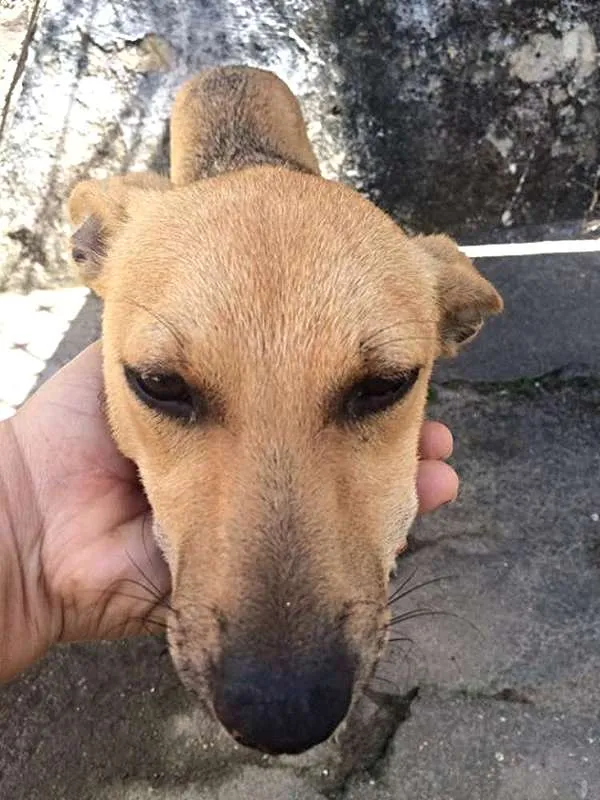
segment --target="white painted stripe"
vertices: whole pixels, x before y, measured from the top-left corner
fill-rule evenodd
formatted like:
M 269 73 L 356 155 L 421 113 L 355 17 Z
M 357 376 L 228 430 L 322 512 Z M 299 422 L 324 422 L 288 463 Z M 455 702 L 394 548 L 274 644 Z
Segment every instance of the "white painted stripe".
M 600 252 L 600 239 L 584 240 L 562 240 L 516 243 L 474 245 L 470 246 L 461 246 L 460 249 L 470 258 L 503 257 L 508 257 L 538 255 L 548 255 L 566 253 L 581 253 Z

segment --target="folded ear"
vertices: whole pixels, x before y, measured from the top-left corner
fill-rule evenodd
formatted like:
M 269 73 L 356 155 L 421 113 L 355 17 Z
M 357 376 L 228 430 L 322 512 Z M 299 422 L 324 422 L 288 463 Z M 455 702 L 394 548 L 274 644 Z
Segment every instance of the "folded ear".
M 68 210 L 71 223 L 76 229 L 71 238 L 71 255 L 78 268 L 82 281 L 99 294 L 103 294 L 103 265 L 111 239 L 117 234 L 127 219 L 132 200 L 143 192 L 166 191 L 171 185 L 168 179 L 150 172 L 141 172 L 99 180 L 84 181 L 76 185 L 71 194 L 68 203 Z
M 500 313 L 503 309 L 503 300 L 491 283 L 485 279 L 451 239 L 444 235 L 416 236 L 417 245 L 428 254 L 437 281 L 438 299 L 441 311 L 439 327 L 441 355 L 452 356 L 456 354 L 461 346 L 475 337 L 489 316 Z

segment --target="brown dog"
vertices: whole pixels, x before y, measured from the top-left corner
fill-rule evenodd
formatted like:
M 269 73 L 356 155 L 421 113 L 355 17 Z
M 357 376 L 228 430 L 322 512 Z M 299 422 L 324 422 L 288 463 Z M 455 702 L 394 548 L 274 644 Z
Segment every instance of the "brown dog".
M 205 71 L 179 90 L 171 121 L 172 180 L 146 173 L 80 183 L 72 193 L 73 254 L 85 282 L 104 298 L 103 343 L 108 413 L 118 447 L 137 464 L 155 516 L 155 532 L 173 574 L 169 644 L 179 675 L 239 741 L 271 753 L 299 753 L 332 735 L 368 682 L 386 638 L 388 574 L 416 512 L 417 445 L 433 361 L 440 355 L 453 355 L 503 303 L 497 293 L 448 237 L 407 237 L 390 218 L 349 188 L 320 178 L 296 99 L 277 77 L 261 70 L 229 67 Z

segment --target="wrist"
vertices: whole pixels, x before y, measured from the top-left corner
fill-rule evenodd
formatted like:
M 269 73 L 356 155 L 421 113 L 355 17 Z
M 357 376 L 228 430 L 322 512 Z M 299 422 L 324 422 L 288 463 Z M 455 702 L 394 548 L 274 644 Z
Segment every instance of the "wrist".
M 15 430 L 13 420 L 0 422 L 0 450 L 2 457 L 0 464 L 0 682 L 8 680 L 45 654 L 51 643 L 50 605 L 45 586 L 41 553 L 43 540 L 42 521 L 32 479 Z

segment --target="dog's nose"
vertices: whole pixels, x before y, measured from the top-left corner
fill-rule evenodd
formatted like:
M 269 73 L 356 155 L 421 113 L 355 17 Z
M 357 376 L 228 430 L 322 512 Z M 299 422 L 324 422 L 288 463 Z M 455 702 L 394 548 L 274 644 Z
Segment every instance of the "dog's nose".
M 283 662 L 261 663 L 249 656 L 225 655 L 214 685 L 214 706 L 217 717 L 226 729 L 242 744 L 270 754 L 298 754 L 326 740 L 335 730 L 347 714 L 351 702 L 355 671 L 355 659 L 342 650 L 327 655 L 319 654 L 312 659 L 297 659 L 287 657 Z

